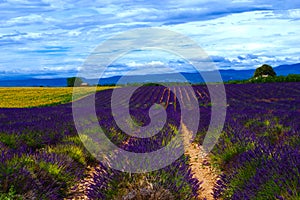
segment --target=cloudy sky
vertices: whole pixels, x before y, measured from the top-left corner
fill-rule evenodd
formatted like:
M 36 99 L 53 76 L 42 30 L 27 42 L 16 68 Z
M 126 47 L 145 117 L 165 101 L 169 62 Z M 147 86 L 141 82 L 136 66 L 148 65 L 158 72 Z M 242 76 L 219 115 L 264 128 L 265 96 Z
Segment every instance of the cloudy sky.
M 5 75 L 24 74 L 24 75 L 33 74 L 40 78 L 74 76 L 89 55 L 103 42 L 120 33 L 137 28 L 158 27 L 182 34 L 192 39 L 209 55 L 219 69 L 237 69 L 254 68 L 265 63 L 275 66 L 283 64 L 300 63 L 300 1 L 294 0 L 233 0 L 209 1 L 204 0 L 192 1 L 166 0 L 162 1 L 152 0 L 121 0 L 117 1 L 111 0 L 80 0 L 76 1 L 66 0 L 0 0 L 0 73 Z M 161 66 L 171 66 L 180 71 L 189 71 L 180 57 L 161 51 L 137 51 L 131 52 L 113 63 L 107 74 L 111 76 L 119 74 L 131 68 L 145 67 L 157 69 Z M 141 45 L 144 38 L 140 38 Z

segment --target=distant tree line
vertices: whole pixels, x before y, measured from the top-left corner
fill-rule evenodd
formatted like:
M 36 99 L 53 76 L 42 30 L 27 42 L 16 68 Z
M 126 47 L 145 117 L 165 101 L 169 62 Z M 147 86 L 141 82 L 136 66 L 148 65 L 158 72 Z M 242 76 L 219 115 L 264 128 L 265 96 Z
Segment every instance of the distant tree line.
M 230 84 L 249 83 L 258 83 L 277 82 L 300 82 L 300 74 L 290 74 L 286 76 L 277 76 L 276 72 L 274 70 L 271 66 L 267 64 L 264 64 L 256 69 L 252 78 L 245 80 L 231 80 L 224 83 Z M 182 82 L 164 82 L 160 83 L 134 83 L 120 84 L 116 84 L 119 86 L 156 86 L 163 85 L 170 86 L 185 85 L 189 85 L 192 83 Z M 67 78 L 67 86 L 70 87 L 74 87 L 80 86 L 83 82 L 82 78 L 76 77 L 69 77 L 71 78 Z M 107 83 L 108 84 L 97 84 L 97 86 L 115 86 L 117 85 L 112 83 L 111 84 Z M 208 83 L 199 83 L 197 84 L 191 84 L 194 85 L 204 85 Z M 217 84 L 219 83 L 215 83 L 213 84 Z
M 232 84 L 249 83 L 263 83 L 280 82 L 300 82 L 300 74 L 290 74 L 286 76 L 277 76 L 259 77 L 253 78 L 246 80 L 234 80 L 226 82 L 227 83 Z
M 96 84 L 96 85 L 101 87 L 102 86 L 115 86 L 117 85 L 112 83 L 109 83 L 105 84 Z
M 263 78 L 265 77 L 260 77 L 256 79 L 250 79 L 249 82 L 252 83 L 258 83 L 275 82 L 300 82 L 300 74 L 290 74 L 286 76 L 276 76 L 274 77 L 270 76 Z
M 300 82 L 300 74 L 290 74 L 286 76 L 277 76 L 276 73 L 270 65 L 265 64 L 256 69 L 254 74 L 253 77 L 247 80 L 234 80 L 226 82 L 227 83 L 235 84 L 244 83 L 260 83 L 279 82 Z
M 84 82 L 83 81 L 81 78 L 77 77 L 69 77 L 71 78 L 67 78 L 67 86 L 70 87 L 75 87 L 82 86 L 80 85 Z

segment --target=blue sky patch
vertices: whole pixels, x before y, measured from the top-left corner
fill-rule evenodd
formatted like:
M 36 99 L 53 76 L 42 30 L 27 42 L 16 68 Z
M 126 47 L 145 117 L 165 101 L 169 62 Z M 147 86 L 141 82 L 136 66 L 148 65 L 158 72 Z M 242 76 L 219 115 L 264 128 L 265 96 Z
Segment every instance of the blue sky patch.
M 281 1 L 261 0 L 181 1 L 171 0 L 161 1 L 151 0 L 147 1 L 83 0 L 76 1 L 44 0 L 5 0 L 0 2 L 0 51 L 1 55 L 0 64 L 0 72 L 12 75 L 16 73 L 25 75 L 29 71 L 49 77 L 74 76 L 85 60 L 100 43 L 121 32 L 137 28 L 148 27 L 159 27 L 178 32 L 188 36 L 199 44 L 211 58 L 219 69 L 253 69 L 265 63 L 275 66 L 283 64 L 300 63 L 300 26 L 299 22 L 300 16 L 300 1 L 291 0 Z M 109 76 L 119 75 L 126 72 L 130 67 L 170 65 L 179 71 L 189 71 L 187 66 L 182 60 L 162 54 L 156 54 L 156 56 L 146 56 L 148 52 L 144 54 L 143 50 L 136 50 L 114 65 L 113 69 L 109 70 Z

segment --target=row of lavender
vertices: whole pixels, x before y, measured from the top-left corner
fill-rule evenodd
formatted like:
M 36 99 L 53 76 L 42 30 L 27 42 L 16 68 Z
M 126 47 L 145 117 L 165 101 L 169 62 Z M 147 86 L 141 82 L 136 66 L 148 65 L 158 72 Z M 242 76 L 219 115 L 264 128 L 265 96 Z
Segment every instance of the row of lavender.
M 0 197 L 5 199 L 5 195 L 12 199 L 61 199 L 67 195 L 68 189 L 77 181 L 83 177 L 85 168 L 88 163 L 94 162 L 93 159 L 85 149 L 78 137 L 72 121 L 71 109 L 70 104 L 66 106 L 23 109 L 0 109 L 0 178 Z
M 223 134 L 217 146 L 213 151 L 212 160 L 224 171 L 215 188 L 214 194 L 215 198 L 232 199 L 299 199 L 300 195 L 300 142 L 299 138 L 300 128 L 300 83 L 274 83 L 270 84 L 230 85 L 226 86 L 228 97 L 228 109 L 226 122 Z
M 93 157 L 84 147 L 78 136 L 73 120 L 71 103 L 53 107 L 22 109 L 0 109 L 0 149 L 1 153 L 0 174 L 0 192 L 1 198 L 7 195 L 12 198 L 37 199 L 60 199 L 73 196 L 69 192 L 71 187 L 85 176 L 84 171 L 87 165 L 97 165 L 101 166 L 96 172 L 88 194 L 93 199 L 109 199 L 132 194 L 139 189 L 148 195 L 153 195 L 152 193 L 166 194 L 166 198 L 183 199 L 191 199 L 196 196 L 200 183 L 192 177 L 187 157 L 183 156 L 171 165 L 155 172 L 146 173 L 142 175 L 126 173 L 111 169 L 99 163 Z M 111 91 L 104 91 L 96 94 L 95 104 L 99 122 L 108 137 L 116 144 L 129 151 L 142 152 L 148 152 L 166 145 L 175 133 L 175 129 L 179 125 L 180 117 L 180 109 L 174 112 L 171 107 L 167 108 L 168 119 L 166 124 L 159 134 L 154 137 L 141 140 L 129 137 L 118 128 L 113 119 L 110 107 L 110 101 Z M 161 97 L 165 88 L 145 87 L 132 98 L 132 102 L 139 98 L 139 104 L 147 107 L 133 106 L 130 111 L 137 123 L 149 124 L 148 108 L 154 103 L 162 103 Z M 83 111 L 88 109 L 84 102 L 88 97 L 82 100 Z M 148 97 L 144 94 L 139 93 L 148 89 Z M 137 187 L 130 190 L 128 185 Z M 155 92 L 157 98 L 151 98 Z M 140 182 L 148 183 L 139 186 Z
M 299 109 L 300 102 L 299 95 L 300 87 L 299 83 L 226 85 L 228 111 L 223 135 L 213 152 L 213 161 L 224 170 L 224 174 L 215 189 L 215 198 L 221 197 L 230 199 L 265 198 L 285 198 L 294 197 L 299 194 L 298 182 L 299 178 L 299 141 L 298 137 L 299 129 Z M 15 109 L 0 109 L 0 147 L 1 151 L 0 174 L 0 193 L 8 193 L 12 190 L 26 198 L 58 199 L 68 196 L 68 189 L 78 180 L 84 177 L 83 169 L 89 164 L 95 164 L 96 162 L 80 141 L 74 126 L 71 104 L 45 108 Z M 155 103 L 163 105 L 167 111 L 167 122 L 163 129 L 154 137 L 143 139 L 130 137 L 120 130 L 113 119 L 110 106 L 111 91 L 103 91 L 96 94 L 95 105 L 99 123 L 105 131 L 108 138 L 123 149 L 134 152 L 149 152 L 160 148 L 166 145 L 176 133 L 180 120 L 181 108 L 176 98 L 182 96 L 191 96 L 184 86 L 176 88 L 174 94 L 164 87 L 148 87 L 141 87 L 132 97 L 130 103 L 130 113 L 137 123 L 144 126 L 150 123 L 148 113 L 149 107 Z M 155 190 L 166 194 L 171 198 L 190 199 L 196 197 L 200 182 L 192 178 L 187 157 L 183 156 L 170 166 L 155 172 L 147 173 L 142 175 L 125 173 L 102 166 L 96 171 L 93 182 L 88 194 L 93 199 L 107 199 L 121 196 L 125 198 L 142 191 L 147 195 Z M 196 139 L 201 143 L 210 120 L 210 111 L 211 103 L 209 97 L 209 92 L 205 86 L 195 86 L 194 90 L 200 107 L 199 135 Z M 120 98 L 120 105 L 125 103 Z M 269 189 L 277 188 L 274 192 Z
M 298 198 L 300 190 L 298 181 L 300 180 L 299 166 L 300 154 L 299 150 L 300 110 L 300 83 L 272 83 L 268 84 L 226 85 L 227 103 L 227 114 L 224 131 L 217 146 L 214 148 L 212 156 L 213 163 L 220 167 L 223 173 L 215 188 L 214 193 L 215 198 L 234 199 L 285 199 Z M 161 89 L 148 87 L 140 92 L 133 100 L 132 105 L 136 106 L 131 114 L 145 124 L 150 121 L 147 117 L 147 109 L 154 103 L 165 103 L 166 109 L 172 115 L 180 113 L 180 106 L 176 100 L 176 96 L 185 95 L 189 95 L 185 87 L 178 87 L 175 93 L 170 92 L 162 87 Z M 210 119 L 210 111 L 211 103 L 209 97 L 209 90 L 204 86 L 195 86 L 194 90 L 200 106 L 201 119 L 200 120 L 197 141 L 201 144 L 205 135 Z M 130 138 L 127 149 L 136 152 L 147 152 L 161 147 L 161 142 L 155 143 L 158 138 L 153 139 L 139 140 Z M 177 116 L 172 118 L 176 123 L 179 119 Z M 170 130 L 165 133 L 171 134 Z M 151 99 L 148 94 L 152 95 Z M 174 125 L 178 127 L 178 123 Z
M 197 197 L 200 184 L 198 180 L 193 178 L 189 165 L 189 161 L 186 156 L 182 156 L 170 165 L 155 171 L 140 174 L 133 174 L 110 169 L 103 165 L 97 169 L 92 180 L 88 193 L 89 198 L 94 199 L 130 199 L 141 198 L 146 199 L 150 198 L 163 199 L 193 199 Z M 116 124 L 111 107 L 111 100 L 106 96 L 111 96 L 109 92 L 105 95 L 102 93 L 97 93 L 95 97 L 95 105 L 99 123 L 108 138 L 120 147 L 120 148 L 130 152 L 141 153 L 151 152 L 159 149 L 169 144 L 173 137 L 177 134 L 177 130 L 180 124 L 180 119 L 181 111 L 179 106 L 175 109 L 174 104 L 179 105 L 178 101 L 171 92 L 166 92 L 166 87 L 150 86 L 146 86 L 136 90 L 129 102 L 130 116 L 137 125 L 144 126 L 148 125 L 151 121 L 149 114 L 150 107 L 155 104 L 160 104 L 165 106 L 167 117 L 166 123 L 159 131 L 156 135 L 146 138 L 130 137 Z M 118 115 L 124 111 L 124 105 L 127 103 L 121 99 L 117 106 Z M 94 130 L 98 123 L 86 124 L 85 130 Z M 84 98 L 77 106 L 84 108 L 89 100 Z M 127 88 L 122 88 L 115 92 L 127 92 Z M 164 162 L 163 158 L 156 161 L 158 162 Z M 83 114 L 83 119 L 87 118 Z M 88 136 L 93 134 L 89 132 Z

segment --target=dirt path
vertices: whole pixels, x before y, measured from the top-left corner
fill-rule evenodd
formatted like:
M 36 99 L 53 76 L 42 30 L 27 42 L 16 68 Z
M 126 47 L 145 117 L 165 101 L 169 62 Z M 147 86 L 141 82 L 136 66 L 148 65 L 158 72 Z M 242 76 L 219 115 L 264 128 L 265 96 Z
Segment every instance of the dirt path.
M 93 177 L 93 173 L 94 173 L 96 168 L 94 167 L 87 167 L 87 177 L 86 177 L 79 182 L 70 192 L 70 196 L 69 198 L 65 198 L 65 200 L 88 200 L 89 198 L 87 196 L 87 188 L 89 187 L 91 180 L 92 182 Z
M 202 181 L 201 187 L 198 192 L 199 194 L 198 199 L 214 200 L 212 193 L 213 192 L 214 185 L 218 178 L 218 174 L 210 165 L 209 158 L 203 149 L 203 147 L 193 143 L 190 145 L 191 136 L 190 132 L 184 124 L 182 124 L 182 128 L 183 138 L 185 145 L 185 154 L 190 157 L 190 162 L 192 173 L 194 174 L 194 178 L 197 178 L 200 182 Z M 88 167 L 87 172 L 88 176 L 82 180 L 81 179 L 80 183 L 70 192 L 75 194 L 71 197 L 66 199 L 67 200 L 71 199 L 74 200 L 88 200 L 87 196 L 86 191 L 89 185 L 93 178 L 93 174 L 95 171 L 95 167 Z
M 204 152 L 203 147 L 193 143 L 189 145 L 189 142 L 191 138 L 191 134 L 190 132 L 184 124 L 182 124 L 182 130 L 184 135 L 184 139 L 185 147 L 185 154 L 189 156 L 190 158 L 190 162 L 192 173 L 194 174 L 194 178 L 197 178 L 200 182 L 203 181 L 203 182 L 199 191 L 199 199 L 203 199 L 205 198 L 208 200 L 212 200 L 214 199 L 212 194 L 215 182 L 217 181 L 218 173 L 210 166 L 209 159 L 206 153 Z

